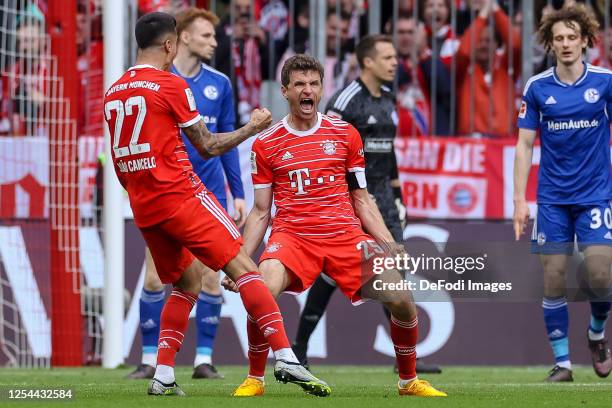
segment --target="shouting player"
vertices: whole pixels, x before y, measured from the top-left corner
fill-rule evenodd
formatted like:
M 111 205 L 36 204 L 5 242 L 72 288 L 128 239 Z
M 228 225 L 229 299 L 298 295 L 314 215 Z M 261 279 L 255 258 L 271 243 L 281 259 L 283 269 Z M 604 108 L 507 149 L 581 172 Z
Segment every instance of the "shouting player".
M 352 125 L 339 119 L 317 113 L 317 107 L 322 95 L 323 67 L 312 56 L 300 54 L 289 58 L 283 66 L 281 75 L 282 93 L 289 103 L 289 114 L 281 121 L 257 137 L 251 155 L 251 168 L 254 187 L 254 206 L 247 218 L 245 230 L 245 248 L 251 255 L 262 241 L 270 218 L 273 200 L 277 208 L 268 244 L 260 260 L 260 270 L 268 287 L 276 297 L 283 291 L 298 293 L 310 287 L 322 271 L 334 280 L 345 295 L 355 304 L 361 303 L 371 291 L 371 276 L 362 264 L 362 254 L 372 250 L 381 254 L 383 246 L 393 253 L 400 253 L 404 249 L 395 243 L 366 187 L 364 154 L 360 135 Z M 399 395 L 447 396 L 425 381 L 418 379 L 415 373 L 417 332 L 416 306 L 407 290 L 382 300 L 391 313 L 391 337 L 395 347 L 399 371 Z M 235 396 L 256 396 L 264 393 L 264 373 L 269 345 L 256 326 L 257 320 L 251 316 L 248 324 L 250 369 L 248 377 L 235 392 Z M 224 286 L 236 289 L 229 279 L 224 279 Z M 367 235 L 361 226 L 371 234 Z
M 538 34 L 540 40 L 548 50 L 553 50 L 557 65 L 527 80 L 518 119 L 519 134 L 514 167 L 514 228 L 517 241 L 524 230 L 530 216 L 525 195 L 536 131 L 540 132 L 541 150 L 536 215 L 531 239 L 533 252 L 539 253 L 544 273 L 544 296 L 542 304 L 546 329 L 556 362 L 546 381 L 552 382 L 573 381 L 569 351 L 565 272 L 569 255 L 573 252 L 574 236 L 584 254 L 591 292 L 591 313 L 587 340 L 592 356 L 593 368 L 598 376 L 606 378 L 612 369 L 612 357 L 604 335 L 604 329 L 609 311 L 610 269 L 612 258 L 612 176 L 610 166 L 610 115 L 612 104 L 612 72 L 584 63 L 583 56 L 585 49 L 592 46 L 597 34 L 597 22 L 581 4 L 552 12 L 543 19 Z
M 329 101 L 325 110 L 327 115 L 339 118 L 351 124 L 359 131 L 364 147 L 364 155 L 366 162 L 367 189 L 374 199 L 388 228 L 396 242 L 401 242 L 403 233 L 402 220 L 405 221 L 406 211 L 402 201 L 394 143 L 397 127 L 397 117 L 395 96 L 385 84 L 393 81 L 397 66 L 397 55 L 390 36 L 382 35 L 371 35 L 363 38 L 356 47 L 356 55 L 361 71 L 359 77 L 334 95 Z M 301 315 L 295 340 L 292 347 L 297 357 L 304 366 L 308 367 L 306 358 L 309 339 L 326 308 L 336 288 L 335 282 L 325 274 L 321 274 L 311 287 Z M 417 359 L 417 373 L 441 373 L 440 367 L 427 364 Z M 390 318 L 389 311 L 383 307 L 386 317 Z
M 178 46 L 177 55 L 173 63 L 172 72 L 185 79 L 193 93 L 197 109 L 202 116 L 206 125 L 211 132 L 228 132 L 234 130 L 235 117 L 232 88 L 229 79 L 203 62 L 210 60 L 216 48 L 215 27 L 219 20 L 217 16 L 207 10 L 195 8 L 189 8 L 176 15 L 177 24 Z M 223 299 L 219 282 L 219 274 L 202 265 L 203 270 L 202 289 L 199 293 L 196 308 L 197 345 L 192 378 L 223 378 L 212 363 L 212 351 L 219 321 Z M 227 178 L 233 198 L 235 219 L 240 229 L 246 218 L 246 210 L 237 149 L 235 148 L 220 156 L 204 160 L 186 137 L 182 137 L 195 172 L 225 210 L 227 206 L 224 173 Z M 140 325 L 142 336 L 142 363 L 127 378 L 153 378 L 159 332 L 159 321 L 164 298 L 164 290 L 147 250 L 147 265 L 140 305 Z
M 176 20 L 169 14 L 156 12 L 144 15 L 136 22 L 135 35 L 138 46 L 137 65 L 131 68 L 107 90 L 104 99 L 105 117 L 110 131 L 113 161 L 118 178 L 128 194 L 136 222 L 149 248 L 161 282 L 173 284 L 173 291 L 162 309 L 156 371 L 147 391 L 153 395 L 185 395 L 175 382 L 174 367 L 175 356 L 182 344 L 190 313 L 201 288 L 201 264 L 196 258 L 213 270 L 223 269 L 236 283 L 245 308 L 272 347 L 276 358 L 275 375 L 291 382 L 312 384 L 314 388 L 328 387 L 299 364 L 289 345 L 278 307 L 253 262 L 242 247 L 242 239 L 234 223 L 194 172 L 180 134 L 180 128 L 203 157 L 220 155 L 271 124 L 271 116 L 268 110 L 254 110 L 249 123 L 236 131 L 220 134 L 210 134 L 199 114 L 190 88 L 182 78 L 167 71 L 176 55 L 177 43 Z

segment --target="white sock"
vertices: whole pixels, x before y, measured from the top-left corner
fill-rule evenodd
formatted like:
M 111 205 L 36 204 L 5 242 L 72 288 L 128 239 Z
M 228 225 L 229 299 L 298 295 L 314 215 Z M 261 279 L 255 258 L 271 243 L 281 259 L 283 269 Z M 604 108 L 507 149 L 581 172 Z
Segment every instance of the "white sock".
M 144 364 L 154 367 L 156 367 L 157 354 L 155 353 L 143 353 L 141 363 Z
M 603 340 L 605 336 L 605 332 L 603 331 L 599 333 L 592 332 L 589 328 L 588 333 L 588 338 L 591 340 L 595 341 L 599 340 Z
M 565 368 L 569 370 L 571 370 L 571 364 L 570 360 L 564 360 L 566 361 L 557 362 L 556 365 L 560 367 Z
M 196 354 L 194 361 L 194 368 L 200 365 L 205 364 L 212 364 L 212 359 L 210 355 L 200 354 Z
M 276 360 L 281 360 L 289 362 L 298 363 L 299 363 L 299 361 L 295 355 L 291 348 L 283 348 L 273 352 Z
M 262 377 L 251 375 L 249 373 L 248 378 L 253 378 L 258 380 L 262 382 L 262 383 L 264 382 L 264 378 L 262 375 Z
M 413 377 L 415 378 L 405 380 L 401 379 L 399 380 L 398 384 L 400 388 L 402 388 L 407 384 L 417 379 L 419 377 Z
M 155 373 L 154 378 L 161 382 L 165 384 L 170 384 L 175 382 L 174 368 L 170 366 L 164 365 L 157 365 Z

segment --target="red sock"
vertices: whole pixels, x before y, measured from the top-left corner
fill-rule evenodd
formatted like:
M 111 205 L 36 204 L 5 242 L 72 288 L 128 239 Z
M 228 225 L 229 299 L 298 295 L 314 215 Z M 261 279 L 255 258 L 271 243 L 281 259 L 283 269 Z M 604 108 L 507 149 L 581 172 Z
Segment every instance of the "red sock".
M 405 380 L 410 380 L 416 378 L 416 351 L 415 347 L 417 342 L 418 334 L 418 319 L 416 316 L 411 322 L 405 322 L 398 320 L 391 316 L 390 321 L 390 330 L 391 338 L 393 342 L 396 355 L 399 375 L 400 379 Z
M 160 331 L 158 344 L 157 365 L 175 366 L 175 355 L 180 349 L 184 338 L 184 334 L 188 326 L 189 316 L 192 308 L 197 300 L 197 297 L 178 288 L 174 288 L 163 308 L 160 319 Z
M 282 318 L 278 306 L 267 287 L 266 287 L 260 274 L 255 272 L 248 272 L 236 280 L 242 301 L 248 314 L 256 321 L 257 325 L 263 333 L 263 337 L 274 351 L 284 348 L 289 348 L 290 344 L 285 332 Z
M 249 346 L 248 356 L 249 360 L 249 376 L 263 377 L 265 373 L 265 369 L 269 350 L 269 345 L 256 322 L 251 316 L 248 316 L 247 325 L 247 331 Z

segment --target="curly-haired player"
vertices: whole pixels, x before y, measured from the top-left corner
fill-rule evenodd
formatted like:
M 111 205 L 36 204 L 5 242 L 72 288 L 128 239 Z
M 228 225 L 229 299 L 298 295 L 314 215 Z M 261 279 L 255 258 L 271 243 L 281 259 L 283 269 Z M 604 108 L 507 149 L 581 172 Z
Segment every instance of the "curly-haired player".
M 591 295 L 591 312 L 587 341 L 592 354 L 593 368 L 598 376 L 607 377 L 612 369 L 612 357 L 603 333 L 610 308 L 610 267 L 612 259 L 612 174 L 610 168 L 610 125 L 609 114 L 612 101 L 612 71 L 587 64 L 583 59 L 584 51 L 593 45 L 598 27 L 596 20 L 583 5 L 576 5 L 555 11 L 544 17 L 539 30 L 539 38 L 548 51 L 552 51 L 556 58 L 555 66 L 529 79 L 525 86 L 518 121 L 519 132 L 514 169 L 514 228 L 517 241 L 524 230 L 530 214 L 525 195 L 536 131 L 540 133 L 541 151 L 537 198 L 537 209 L 532 236 L 532 252 L 539 253 L 544 273 L 544 296 L 542 304 L 547 333 L 556 362 L 547 379 L 551 382 L 573 381 L 569 351 L 565 272 L 569 254 L 574 250 L 574 236 L 584 254 Z

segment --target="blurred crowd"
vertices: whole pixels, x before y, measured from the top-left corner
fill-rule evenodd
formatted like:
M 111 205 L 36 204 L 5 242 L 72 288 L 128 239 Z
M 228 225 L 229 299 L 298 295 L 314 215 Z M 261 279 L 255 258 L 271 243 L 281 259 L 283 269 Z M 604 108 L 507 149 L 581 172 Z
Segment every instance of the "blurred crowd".
M 508 138 L 515 137 L 515 120 L 523 81 L 523 47 L 530 47 L 532 75 L 548 68 L 553 60 L 533 38 L 542 15 L 575 0 L 533 0 L 533 27 L 523 27 L 523 6 L 520 0 L 398 0 L 379 2 L 380 30 L 393 36 L 399 58 L 398 72 L 393 85 L 397 99 L 399 136 L 458 136 Z M 266 81 L 279 81 L 281 63 L 292 55 L 310 51 L 311 1 L 279 0 L 131 0 L 132 19 L 151 11 L 175 12 L 192 5 L 212 9 L 222 19 L 216 30 L 218 46 L 211 65 L 231 78 L 234 90 L 237 124 L 246 123 L 252 109 L 262 105 L 262 84 Z M 45 98 L 49 97 L 50 50 L 45 19 L 48 0 L 13 0 L 14 8 L 0 7 L 0 20 L 3 26 L 0 65 L 2 80 L 0 91 L 0 136 L 29 136 L 44 135 L 44 130 L 37 125 Z M 78 131 L 80 135 L 102 135 L 103 53 L 102 18 L 102 0 L 74 0 L 77 4 L 77 69 L 79 78 Z M 356 42 L 370 31 L 368 15 L 372 0 L 327 0 L 325 28 L 324 95 L 328 98 L 358 76 L 358 66 L 354 53 Z M 597 46 L 588 52 L 587 59 L 593 64 L 612 68 L 612 28 L 602 28 Z M 598 18 L 601 27 L 609 26 L 610 10 L 605 10 L 606 0 L 585 1 Z M 529 44 L 522 44 L 523 38 L 529 38 Z

